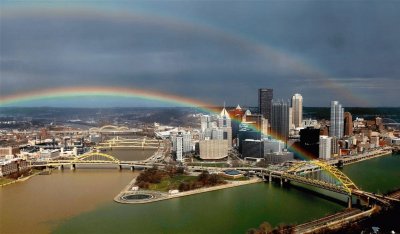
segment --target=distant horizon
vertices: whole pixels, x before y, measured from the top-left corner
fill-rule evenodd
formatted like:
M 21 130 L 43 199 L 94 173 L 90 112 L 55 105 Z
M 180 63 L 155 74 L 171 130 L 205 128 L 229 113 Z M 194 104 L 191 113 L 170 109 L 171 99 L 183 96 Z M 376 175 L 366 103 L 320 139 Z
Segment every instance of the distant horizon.
M 192 106 L 156 106 L 150 107 L 152 106 L 120 106 L 110 107 L 112 106 L 106 107 L 102 106 L 96 107 L 97 106 L 92 107 L 72 106 L 0 106 L 0 109 L 5 108 L 66 108 L 87 109 L 96 109 L 100 108 L 104 109 L 121 108 L 193 108 L 197 109 L 206 108 L 222 108 L 225 106 L 220 106 L 198 106 L 200 107 Z M 359 108 L 363 109 L 376 108 L 400 108 L 400 106 L 369 106 L 365 107 L 351 106 L 344 106 L 344 108 Z M 330 108 L 330 106 L 303 106 L 303 108 Z M 246 106 L 244 105 L 240 107 L 249 108 L 259 108 L 256 106 Z M 236 106 L 226 106 L 224 107 L 227 108 L 236 108 Z

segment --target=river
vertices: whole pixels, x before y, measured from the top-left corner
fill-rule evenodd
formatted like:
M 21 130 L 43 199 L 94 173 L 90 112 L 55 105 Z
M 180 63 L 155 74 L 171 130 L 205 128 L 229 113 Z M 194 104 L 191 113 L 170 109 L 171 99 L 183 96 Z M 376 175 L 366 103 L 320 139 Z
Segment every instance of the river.
M 0 189 L 0 223 L 0 233 L 164 233 L 245 233 L 249 228 L 256 227 L 262 222 L 267 221 L 273 225 L 281 223 L 300 223 L 342 210 L 344 205 L 333 200 L 326 199 L 293 186 L 281 188 L 278 184 L 262 183 L 238 187 L 154 203 L 135 205 L 120 204 L 113 202 L 113 198 L 138 172 L 110 170 L 78 170 L 74 172 L 67 170 L 63 172 L 55 171 L 51 176 L 37 176 L 26 182 L 13 184 Z M 362 188 L 369 191 L 383 192 L 400 187 L 399 175 L 400 155 L 394 155 L 369 160 L 344 167 L 344 172 Z

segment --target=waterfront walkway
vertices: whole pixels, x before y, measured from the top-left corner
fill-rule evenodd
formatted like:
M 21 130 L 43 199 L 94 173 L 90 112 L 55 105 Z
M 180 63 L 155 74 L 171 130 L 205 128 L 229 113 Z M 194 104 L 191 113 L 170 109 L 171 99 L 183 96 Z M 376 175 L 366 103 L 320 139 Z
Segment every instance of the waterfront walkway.
M 251 179 L 244 181 L 228 181 L 228 183 L 223 185 L 208 187 L 172 194 L 160 192 L 159 191 L 143 190 L 132 191 L 132 186 L 133 188 L 135 183 L 136 179 L 135 177 L 113 200 L 119 203 L 130 204 L 139 204 L 155 202 L 160 201 L 187 196 L 208 192 L 240 186 L 245 185 L 263 182 L 263 180 L 257 178 Z M 129 195 L 133 195 L 135 194 L 140 194 L 149 195 L 153 197 L 151 199 L 137 200 L 127 200 L 123 198 Z

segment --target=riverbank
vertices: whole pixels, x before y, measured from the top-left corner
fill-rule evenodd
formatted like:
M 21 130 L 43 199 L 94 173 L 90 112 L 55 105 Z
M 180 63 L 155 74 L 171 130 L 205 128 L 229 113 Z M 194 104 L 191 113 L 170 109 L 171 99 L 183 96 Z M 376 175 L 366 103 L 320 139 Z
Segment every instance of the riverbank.
M 348 165 L 361 162 L 367 160 L 384 156 L 387 156 L 392 154 L 392 151 L 390 150 L 384 150 L 386 151 L 381 151 L 377 153 L 370 154 L 368 153 L 364 155 L 361 155 L 351 156 L 347 158 L 341 159 L 343 161 L 343 165 Z
M 0 183 L 0 187 L 2 187 L 16 183 L 21 182 L 27 181 L 28 180 L 34 176 L 38 175 L 43 172 L 41 171 L 34 171 L 36 172 L 31 172 L 33 173 L 27 176 L 22 177 L 15 179 L 10 179 L 11 181 L 1 184 Z
M 230 181 L 226 184 L 209 187 L 202 188 L 173 194 L 159 192 L 155 191 L 147 190 L 142 190 L 132 191 L 132 188 L 136 182 L 136 178 L 134 178 L 114 199 L 116 202 L 124 204 L 141 204 L 155 202 L 160 201 L 177 198 L 187 196 L 203 193 L 219 190 L 231 188 L 239 186 L 257 183 L 263 182 L 261 179 L 257 178 L 244 181 Z M 148 199 L 128 200 L 123 198 L 130 195 L 147 195 L 152 197 Z
M 299 225 L 293 228 L 294 233 L 300 233 L 304 234 L 311 233 L 325 233 L 331 231 L 335 231 L 340 230 L 343 226 L 354 223 L 369 217 L 374 214 L 378 213 L 381 207 L 377 206 L 373 206 L 372 208 L 365 211 L 362 211 L 358 209 L 351 209 L 331 215 Z

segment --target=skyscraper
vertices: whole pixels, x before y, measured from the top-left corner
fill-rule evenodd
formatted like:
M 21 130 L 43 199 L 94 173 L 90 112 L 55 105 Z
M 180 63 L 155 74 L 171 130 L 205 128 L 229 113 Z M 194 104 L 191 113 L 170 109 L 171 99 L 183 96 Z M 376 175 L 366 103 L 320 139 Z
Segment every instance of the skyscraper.
M 207 129 L 212 127 L 212 123 L 211 116 L 207 115 L 202 115 L 201 118 L 201 129 L 203 132 Z
M 333 138 L 326 136 L 320 136 L 319 145 L 319 158 L 327 160 L 328 159 L 330 159 L 331 155 L 331 139 Z
M 228 147 L 230 148 L 232 145 L 232 134 L 231 119 L 227 111 L 224 107 L 220 114 L 220 115 L 218 118 L 218 128 L 222 129 L 223 133 L 223 140 L 228 140 Z
M 349 136 L 353 134 L 353 127 L 352 116 L 350 112 L 345 112 L 344 115 L 344 134 L 345 136 Z
M 302 123 L 303 105 L 303 98 L 301 95 L 301 94 L 296 93 L 292 98 L 292 111 L 293 123 L 296 128 L 298 127 L 302 127 Z
M 271 119 L 271 113 L 273 94 L 273 89 L 272 89 L 263 88 L 258 90 L 258 103 L 259 113 L 263 115 L 264 118 L 268 119 L 269 123 Z
M 344 123 L 344 118 L 343 113 L 344 109 L 343 109 L 341 104 L 337 101 L 332 101 L 331 103 L 331 107 L 330 126 L 329 134 L 331 137 L 335 136 L 340 139 L 343 137 Z
M 273 136 L 277 137 L 281 140 L 285 142 L 287 142 L 289 133 L 289 106 L 290 106 L 289 102 L 283 100 L 279 100 L 275 101 L 275 99 L 272 103 L 272 109 L 271 116 L 272 114 L 271 123 L 271 131 Z
M 175 151 L 177 159 L 176 157 L 177 162 L 178 161 L 183 161 L 183 156 L 184 154 L 189 152 L 192 150 L 191 141 L 191 136 L 190 132 L 178 132 L 177 135 L 173 135 L 172 137 L 173 149 Z

